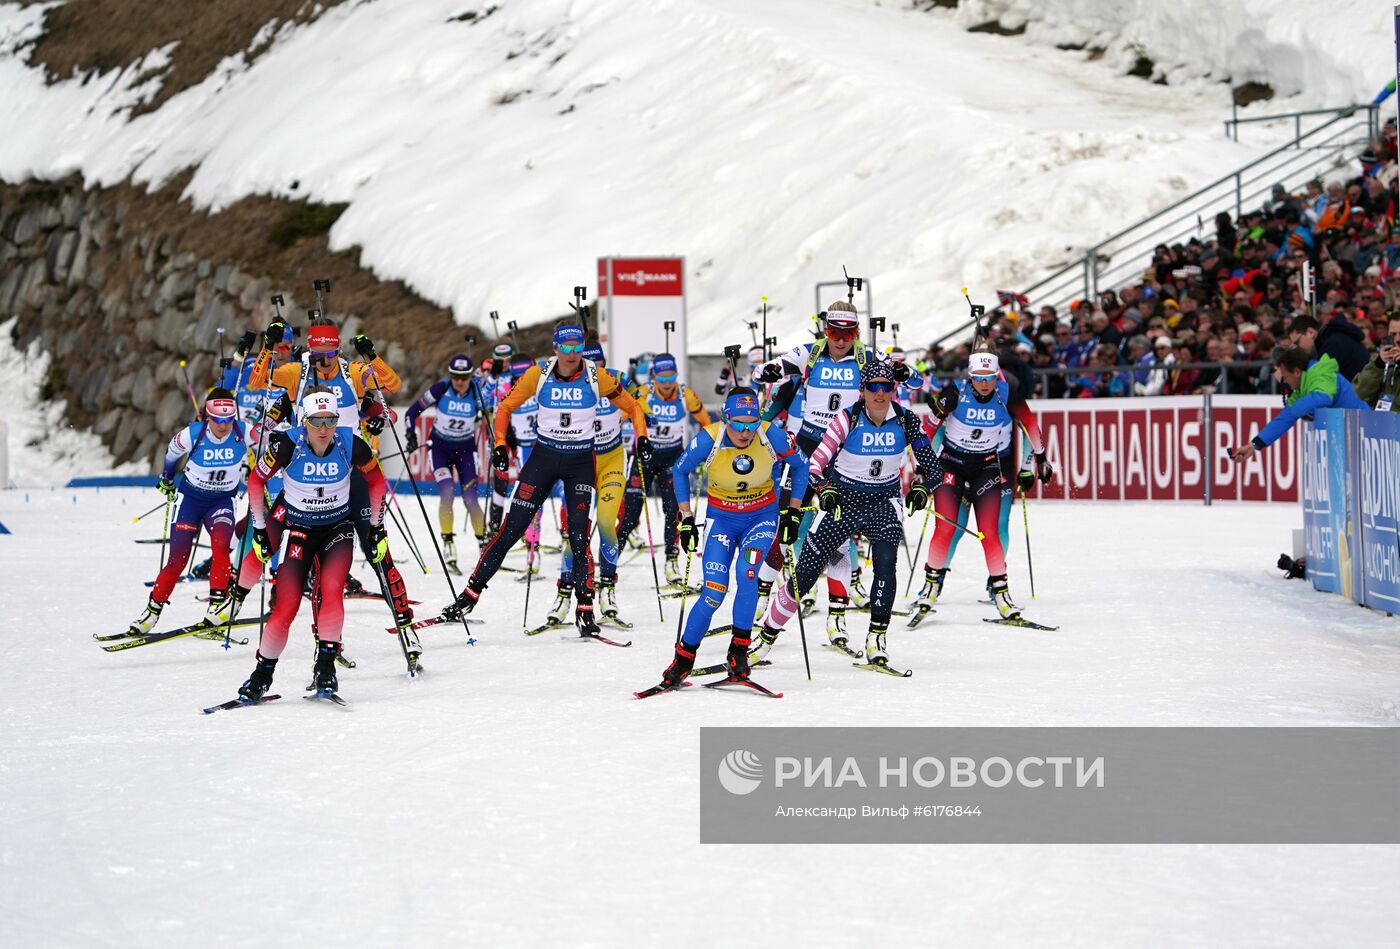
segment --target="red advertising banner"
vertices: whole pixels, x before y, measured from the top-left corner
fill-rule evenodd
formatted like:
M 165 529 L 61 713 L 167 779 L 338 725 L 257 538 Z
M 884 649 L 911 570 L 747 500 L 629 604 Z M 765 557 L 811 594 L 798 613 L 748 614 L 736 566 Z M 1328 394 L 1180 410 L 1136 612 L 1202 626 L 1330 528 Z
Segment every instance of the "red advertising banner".
M 612 296 L 656 296 L 679 297 L 684 295 L 683 262 L 682 258 L 612 258 L 611 288 L 608 286 L 607 259 L 599 259 L 599 297 Z
M 1204 500 L 1208 484 L 1212 500 L 1280 501 L 1295 502 L 1299 499 L 1298 443 L 1294 431 L 1241 466 L 1229 458 L 1228 450 L 1251 439 L 1282 406 L 1275 396 L 1233 396 L 1213 395 L 1208 414 L 1203 397 L 1072 400 L 1037 400 L 1030 403 L 1037 416 L 1057 478 L 1050 485 L 1039 487 L 1039 496 L 1047 499 L 1138 500 Z

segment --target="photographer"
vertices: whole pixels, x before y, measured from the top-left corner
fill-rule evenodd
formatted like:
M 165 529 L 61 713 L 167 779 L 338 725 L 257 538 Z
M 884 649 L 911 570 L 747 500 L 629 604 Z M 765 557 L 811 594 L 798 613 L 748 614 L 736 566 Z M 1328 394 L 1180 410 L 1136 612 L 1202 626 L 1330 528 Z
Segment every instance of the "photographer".
M 1352 380 L 1358 397 L 1378 411 L 1400 411 L 1400 342 L 1400 318 L 1392 316 L 1387 323 L 1387 335 L 1382 338 L 1376 353 Z

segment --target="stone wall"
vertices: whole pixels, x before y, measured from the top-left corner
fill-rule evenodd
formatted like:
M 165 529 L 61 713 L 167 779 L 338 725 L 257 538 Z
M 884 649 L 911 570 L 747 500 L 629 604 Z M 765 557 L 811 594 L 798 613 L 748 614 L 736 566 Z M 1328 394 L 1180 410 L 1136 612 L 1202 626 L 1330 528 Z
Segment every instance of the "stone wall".
M 382 282 L 358 266 L 354 253 L 327 251 L 323 237 L 302 239 L 292 251 L 266 258 L 274 266 L 296 273 L 295 290 L 245 263 L 267 243 L 246 233 L 262 225 L 245 214 L 201 215 L 169 196 L 150 196 L 129 187 L 86 189 L 76 177 L 62 181 L 0 186 L 0 322 L 18 316 L 14 336 L 21 347 L 37 338 L 53 359 L 44 389 L 33 398 L 66 398 L 68 423 L 97 432 L 119 461 L 147 460 L 155 467 L 170 435 L 194 413 L 179 362 L 183 359 L 198 397 L 217 379 L 221 328 L 225 328 L 229 353 L 244 330 L 261 328 L 274 316 L 270 294 L 285 293 L 290 323 L 304 326 L 312 277 L 338 277 L 328 308 L 346 340 L 361 327 L 377 340 L 379 350 L 405 380 L 404 402 L 436 377 L 449 354 L 466 349 L 484 356 L 491 340 L 469 348 L 450 313 L 414 297 L 401 283 Z M 361 302 L 369 313 L 363 317 L 337 312 L 336 301 Z

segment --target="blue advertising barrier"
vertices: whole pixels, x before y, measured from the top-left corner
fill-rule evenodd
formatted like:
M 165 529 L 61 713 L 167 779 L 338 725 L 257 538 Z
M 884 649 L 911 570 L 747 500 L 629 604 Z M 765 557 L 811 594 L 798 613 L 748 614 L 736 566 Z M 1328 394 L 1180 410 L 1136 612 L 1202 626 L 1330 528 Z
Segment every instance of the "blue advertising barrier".
M 1315 413 L 1313 423 L 1304 425 L 1302 435 L 1302 503 L 1308 576 L 1316 589 L 1345 596 L 1358 603 L 1389 613 L 1400 613 L 1400 474 L 1400 414 L 1326 408 Z

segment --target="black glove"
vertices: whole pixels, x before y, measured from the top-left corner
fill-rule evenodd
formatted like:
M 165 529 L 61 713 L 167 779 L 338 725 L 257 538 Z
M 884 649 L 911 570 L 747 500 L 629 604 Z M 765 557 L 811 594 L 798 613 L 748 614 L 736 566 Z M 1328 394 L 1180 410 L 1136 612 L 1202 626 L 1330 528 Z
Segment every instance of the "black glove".
M 376 356 L 376 352 L 374 344 L 372 340 L 361 332 L 352 338 L 352 342 L 356 350 L 364 359 L 372 361 Z
M 654 451 L 651 442 L 648 436 L 643 435 L 638 437 L 636 445 L 637 455 L 640 460 L 645 463 L 649 463 L 653 459 Z
M 491 457 L 491 465 L 496 472 L 504 473 L 508 471 L 510 455 L 509 450 L 505 445 L 497 445 L 493 447 Z
M 838 493 L 836 485 L 828 481 L 820 487 L 817 493 L 817 498 L 818 506 L 824 511 L 830 512 L 835 510 L 838 505 Z
M 680 546 L 688 553 L 693 553 L 697 547 L 698 539 L 695 521 L 693 514 L 687 514 L 680 519 L 678 531 L 678 538 Z
M 416 427 L 409 429 L 406 434 L 405 443 L 405 447 L 406 451 L 411 452 L 416 451 L 419 446 L 418 436 Z
M 895 362 L 891 371 L 891 375 L 894 381 L 900 383 L 904 383 L 910 378 L 911 372 L 910 368 L 905 363 Z
M 372 436 L 379 436 L 383 432 L 385 425 L 385 419 L 383 415 L 366 418 L 363 423 L 365 431 Z
M 946 418 L 956 407 L 958 400 L 958 391 L 955 383 L 948 381 L 932 400 L 931 407 L 934 414 L 941 419 Z
M 783 372 L 782 368 L 776 363 L 771 363 L 764 366 L 759 376 L 759 380 L 764 383 L 773 383 L 778 381 L 782 378 Z
M 219 362 L 219 367 L 226 370 L 233 367 L 235 361 L 233 357 L 224 357 Z
M 269 537 L 266 528 L 254 527 L 252 535 L 252 542 L 253 552 L 260 562 L 265 564 L 271 559 L 272 553 Z
M 1016 480 L 1017 488 L 1021 494 L 1028 494 L 1034 485 L 1035 479 L 1035 471 L 1023 468 L 1017 473 Z
M 277 400 L 268 409 L 266 415 L 267 419 L 274 424 L 291 417 L 293 413 L 293 407 L 289 395 L 284 390 Z
M 1053 465 L 1049 463 L 1045 453 L 1042 452 L 1034 454 L 1035 471 L 1037 477 L 1043 483 L 1047 484 L 1054 478 L 1054 470 Z
M 370 530 L 366 539 L 366 555 L 371 563 L 376 564 L 383 562 L 388 553 L 387 531 L 382 524 L 375 526 Z
M 797 539 L 803 516 L 803 512 L 796 508 L 788 506 L 781 511 L 778 524 L 777 537 L 780 544 L 786 546 L 793 544 Z
M 906 496 L 906 510 L 909 515 L 917 511 L 922 510 L 927 506 L 929 495 L 926 485 L 921 481 L 915 481 Z
M 245 331 L 240 338 L 235 351 L 241 356 L 247 356 L 251 351 L 257 340 L 257 334 L 252 331 Z
M 286 327 L 286 323 L 278 317 L 270 323 L 263 334 L 263 348 L 269 350 L 273 349 L 283 341 Z

